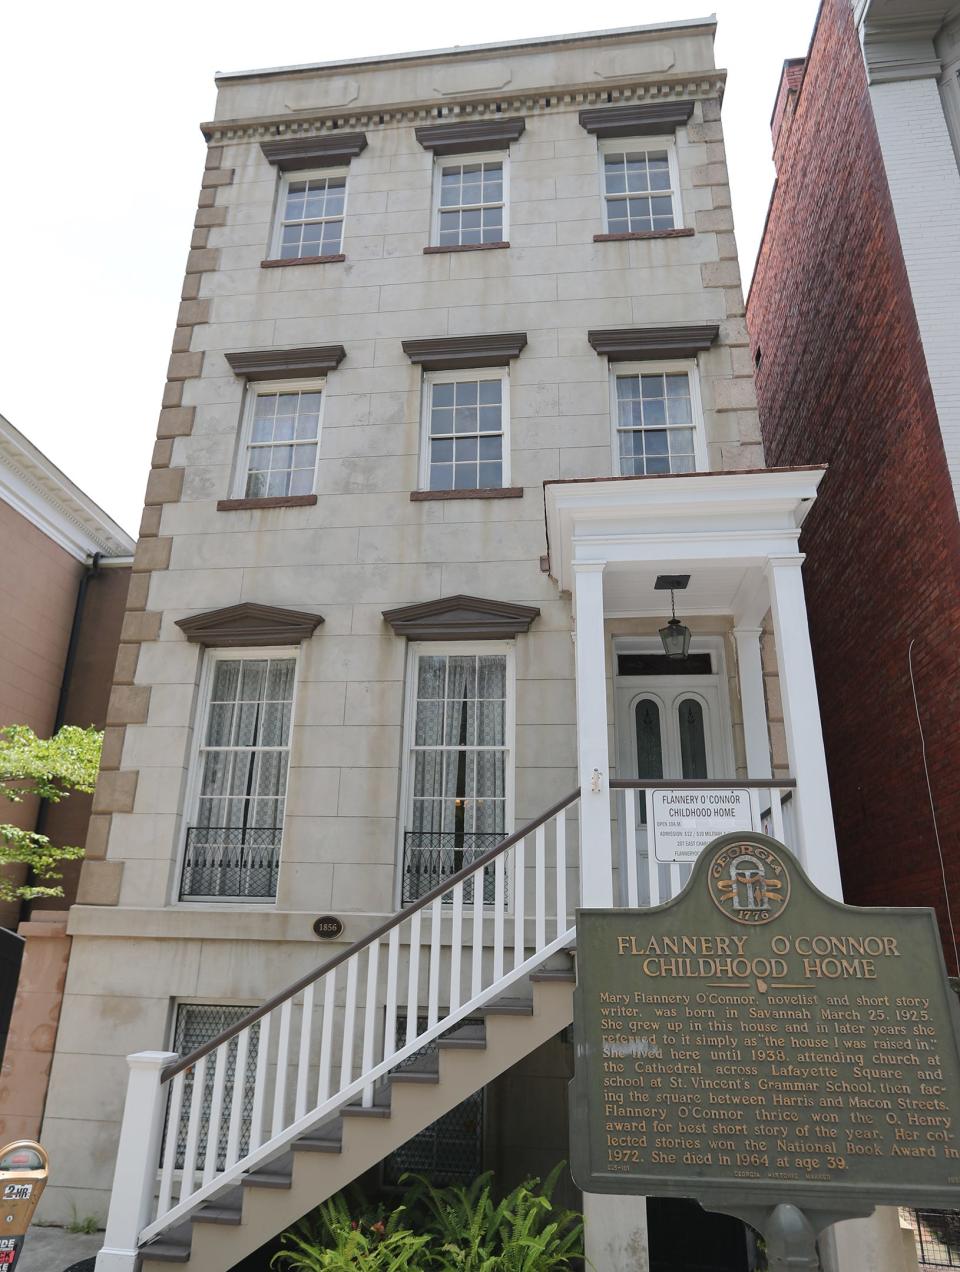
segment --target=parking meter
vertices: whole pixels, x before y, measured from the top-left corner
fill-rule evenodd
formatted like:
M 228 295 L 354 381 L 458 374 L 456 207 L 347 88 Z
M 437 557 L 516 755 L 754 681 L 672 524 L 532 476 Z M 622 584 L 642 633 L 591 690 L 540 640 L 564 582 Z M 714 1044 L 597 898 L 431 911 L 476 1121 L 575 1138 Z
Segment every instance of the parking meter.
M 48 1177 L 48 1159 L 45 1150 L 34 1141 L 22 1140 L 10 1144 L 0 1151 L 0 1271 L 7 1272 L 16 1267 L 27 1231 Z

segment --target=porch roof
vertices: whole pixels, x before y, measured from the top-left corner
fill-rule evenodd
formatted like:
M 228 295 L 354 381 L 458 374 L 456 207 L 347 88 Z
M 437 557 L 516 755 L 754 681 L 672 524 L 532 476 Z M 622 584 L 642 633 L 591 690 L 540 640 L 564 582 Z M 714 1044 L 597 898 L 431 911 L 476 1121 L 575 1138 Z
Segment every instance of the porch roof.
M 573 591 L 575 566 L 604 565 L 604 612 L 608 615 L 662 616 L 665 611 L 665 593 L 653 590 L 659 573 L 687 573 L 692 577 L 681 603 L 684 614 L 728 614 L 743 622 L 757 622 L 766 608 L 764 570 L 770 558 L 801 558 L 798 547 L 799 529 L 816 496 L 826 466 L 577 480 L 565 479 L 544 482 L 545 511 L 551 575 L 565 591 Z

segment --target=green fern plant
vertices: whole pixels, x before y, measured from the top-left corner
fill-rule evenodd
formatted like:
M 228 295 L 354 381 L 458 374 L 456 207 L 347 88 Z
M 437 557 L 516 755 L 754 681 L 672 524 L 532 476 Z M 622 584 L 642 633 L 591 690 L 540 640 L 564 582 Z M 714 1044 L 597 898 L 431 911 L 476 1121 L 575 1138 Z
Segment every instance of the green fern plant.
M 336 1195 L 320 1206 L 310 1215 L 280 1236 L 283 1248 L 271 1258 L 270 1267 L 283 1267 L 289 1272 L 418 1272 L 431 1266 L 434 1260 L 426 1248 L 430 1243 L 430 1235 L 417 1235 L 401 1225 L 406 1208 L 399 1207 L 383 1220 L 359 1221 L 352 1217 L 346 1198 Z
M 532 1178 L 519 1185 L 496 1204 L 492 1199 L 493 1172 L 481 1175 L 470 1185 L 438 1188 L 422 1176 L 404 1176 L 402 1182 L 410 1181 L 406 1202 L 410 1209 L 422 1208 L 427 1218 L 426 1227 L 435 1234 L 445 1267 L 458 1272 L 561 1272 L 571 1267 L 571 1259 L 583 1257 L 583 1222 L 580 1216 L 571 1211 L 554 1209 L 551 1198 L 563 1164 L 558 1165 L 538 1189 L 539 1181 Z

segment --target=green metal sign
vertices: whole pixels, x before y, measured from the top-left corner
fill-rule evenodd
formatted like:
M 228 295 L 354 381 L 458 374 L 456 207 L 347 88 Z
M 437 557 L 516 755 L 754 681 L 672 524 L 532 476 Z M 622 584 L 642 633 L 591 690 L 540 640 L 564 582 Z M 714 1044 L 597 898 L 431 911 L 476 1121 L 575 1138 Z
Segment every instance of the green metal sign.
M 661 906 L 645 910 L 580 910 L 577 917 L 576 1070 L 571 1089 L 571 1155 L 574 1180 L 585 1192 L 694 1197 L 708 1208 L 738 1214 L 759 1225 L 778 1207 L 821 1216 L 813 1228 L 887 1204 L 956 1208 L 960 1203 L 960 1012 L 946 975 L 934 914 L 929 909 L 849 908 L 817 891 L 786 847 L 761 834 L 736 832 L 714 841 L 700 856 L 681 895 Z

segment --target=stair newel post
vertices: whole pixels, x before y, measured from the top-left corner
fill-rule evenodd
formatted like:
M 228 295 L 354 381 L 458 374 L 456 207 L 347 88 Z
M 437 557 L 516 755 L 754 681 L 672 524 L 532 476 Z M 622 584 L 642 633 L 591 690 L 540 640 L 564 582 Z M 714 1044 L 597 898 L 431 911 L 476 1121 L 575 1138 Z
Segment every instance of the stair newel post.
M 139 1256 L 139 1234 L 149 1221 L 154 1192 L 167 1086 L 161 1082 L 161 1071 L 178 1056 L 169 1052 L 142 1052 L 128 1056 L 129 1075 L 104 1244 L 97 1256 L 96 1272 L 135 1272 Z

